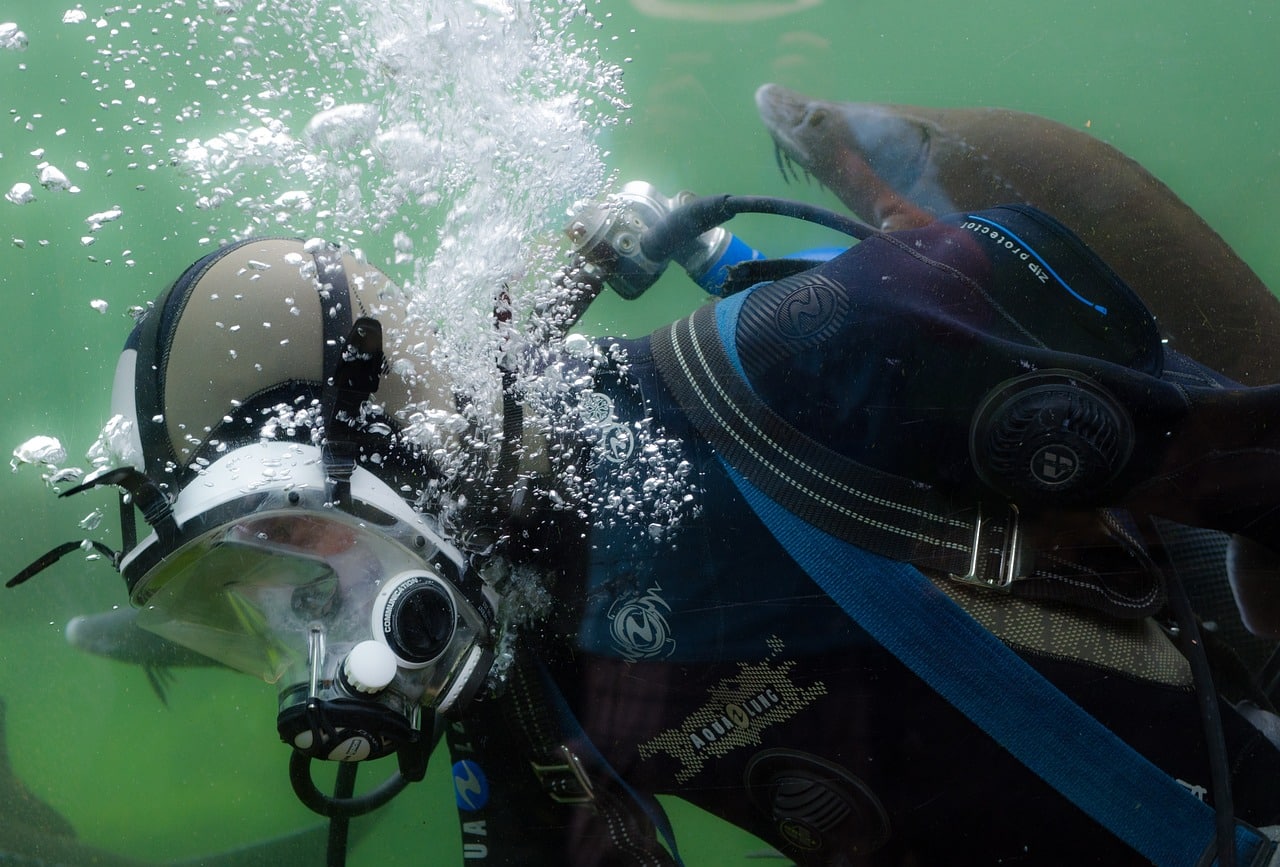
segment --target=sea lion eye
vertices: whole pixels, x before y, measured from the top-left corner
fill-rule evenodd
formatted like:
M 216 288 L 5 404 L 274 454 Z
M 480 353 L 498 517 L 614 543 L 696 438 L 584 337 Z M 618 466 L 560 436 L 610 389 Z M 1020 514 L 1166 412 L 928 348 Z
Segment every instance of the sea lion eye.
M 824 123 L 828 114 L 827 110 L 822 108 L 816 108 L 809 112 L 805 120 L 806 125 L 810 127 L 816 127 Z

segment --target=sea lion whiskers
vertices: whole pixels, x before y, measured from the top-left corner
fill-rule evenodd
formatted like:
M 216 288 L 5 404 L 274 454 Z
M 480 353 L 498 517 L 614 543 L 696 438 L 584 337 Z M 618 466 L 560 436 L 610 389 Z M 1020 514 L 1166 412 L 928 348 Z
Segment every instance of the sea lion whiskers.
M 791 183 L 791 178 L 788 170 L 790 161 L 781 146 L 774 140 L 774 149 L 775 161 L 778 168 L 784 179 L 784 182 Z
M 775 140 L 775 160 L 785 182 L 790 183 L 794 180 L 799 183 L 803 172 L 803 181 L 810 182 L 814 179 L 806 167 L 796 162 L 783 146 Z

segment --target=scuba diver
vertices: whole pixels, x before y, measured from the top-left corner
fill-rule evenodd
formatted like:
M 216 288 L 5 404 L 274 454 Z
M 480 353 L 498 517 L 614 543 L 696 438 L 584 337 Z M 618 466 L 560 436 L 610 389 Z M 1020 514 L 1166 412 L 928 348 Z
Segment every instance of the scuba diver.
M 463 474 L 446 473 L 440 456 L 472 447 L 467 411 L 432 361 L 432 335 L 409 330 L 405 298 L 378 270 L 323 244 L 271 237 L 229 244 L 194 263 L 139 320 L 121 357 L 112 394 L 122 461 L 62 495 L 111 484 L 121 489 L 123 551 L 109 551 L 147 630 L 279 687 L 278 735 L 292 748 L 290 774 L 300 799 L 338 824 L 377 807 L 422 774 L 437 742 L 448 744 L 466 860 L 515 865 L 683 863 L 657 795 L 676 796 L 754 834 L 799 865 L 1032 864 L 1280 865 L 1268 827 L 1280 823 L 1280 722 L 1259 690 L 1218 688 L 1167 542 L 1181 525 L 1231 532 L 1238 572 L 1265 584 L 1275 527 L 1273 388 L 1243 388 L 1166 346 L 1144 303 L 1064 225 L 1026 205 L 957 214 L 902 232 L 879 232 L 820 209 L 770 199 L 669 197 L 635 183 L 572 220 L 576 259 L 563 279 L 578 313 L 604 284 L 635 298 L 674 260 L 720 299 L 643 339 L 596 339 L 545 361 L 567 387 L 563 425 L 522 425 L 522 395 L 505 369 L 497 453 Z M 746 210 L 817 221 L 859 239 L 839 254 L 767 261 L 719 225 Z M 351 794 L 357 763 L 394 755 L 398 769 L 373 792 Z M 321 793 L 309 777 L 312 759 L 342 761 L 337 792 Z M 41 558 L 9 582 L 18 585 L 81 545 L 73 541 Z M 424 416 L 441 420 L 442 441 L 425 444 L 408 432 Z

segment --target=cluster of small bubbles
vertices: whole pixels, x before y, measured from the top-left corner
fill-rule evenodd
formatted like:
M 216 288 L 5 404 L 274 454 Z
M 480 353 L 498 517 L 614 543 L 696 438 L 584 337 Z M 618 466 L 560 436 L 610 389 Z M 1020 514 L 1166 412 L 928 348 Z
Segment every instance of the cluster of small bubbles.
M 492 326 L 498 294 L 505 293 L 512 323 L 524 323 L 534 316 L 545 274 L 563 254 L 555 242 L 567 203 L 599 194 L 607 177 L 596 138 L 622 107 L 620 73 L 571 35 L 574 19 L 591 19 L 584 4 L 554 0 L 462 4 L 445 0 L 370 0 L 318 13 L 306 0 L 283 0 L 219 25 L 237 47 L 239 80 L 258 91 L 241 104 L 233 128 L 212 137 L 186 140 L 173 154 L 194 180 L 196 207 L 212 210 L 232 207 L 249 219 L 240 234 L 281 227 L 350 244 L 366 232 L 396 225 L 395 264 L 410 267 L 411 326 L 436 333 L 441 350 L 432 360 L 474 407 L 491 407 L 500 382 L 494 362 L 503 351 L 504 334 Z M 286 32 L 308 56 L 292 58 L 287 70 L 273 57 L 250 49 L 268 29 Z M 298 96 L 314 100 L 309 114 L 299 112 Z
M 556 455 L 558 486 L 552 498 L 565 508 L 574 508 L 594 526 L 624 528 L 638 544 L 662 541 L 685 520 L 699 513 L 697 480 L 690 464 L 682 458 L 681 442 L 666 435 L 651 419 L 630 420 L 615 418 L 612 401 L 597 390 L 597 381 L 603 374 L 610 381 L 626 380 L 627 361 L 624 352 L 616 345 L 606 347 L 584 340 L 570 340 L 558 347 L 564 353 L 559 360 L 544 361 L 540 390 L 528 392 L 533 403 L 544 402 L 539 415 L 548 421 L 552 442 L 574 444 Z
M 696 513 L 696 499 L 688 464 L 673 457 L 676 444 L 641 425 L 637 433 L 641 446 L 626 464 L 616 466 L 609 463 L 601 465 L 601 448 L 594 455 L 596 470 L 605 469 L 606 475 L 594 475 L 598 482 L 588 487 L 586 500 L 592 504 L 593 521 L 601 525 L 617 525 L 623 523 L 634 528 L 641 528 L 651 540 L 660 540 L 689 516 Z
M 504 564 L 503 575 L 498 588 L 501 595 L 497 613 L 498 625 L 493 665 L 490 670 L 487 687 L 492 692 L 500 692 L 508 677 L 523 630 L 543 620 L 553 607 L 553 597 L 543 575 L 525 566 Z
M 296 437 L 300 429 L 310 431 L 311 438 L 318 442 L 320 431 L 320 407 L 317 401 L 312 401 L 308 405 L 299 407 L 281 403 L 264 412 L 265 419 L 259 433 L 263 439 L 275 439 L 283 436 L 291 439 Z

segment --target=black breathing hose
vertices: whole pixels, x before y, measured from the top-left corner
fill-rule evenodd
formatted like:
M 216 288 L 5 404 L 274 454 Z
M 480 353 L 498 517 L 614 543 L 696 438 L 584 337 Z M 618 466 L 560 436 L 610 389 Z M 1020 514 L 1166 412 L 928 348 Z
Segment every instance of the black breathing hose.
M 326 856 L 326 867 L 345 867 L 348 842 L 348 836 L 350 817 L 346 815 L 335 815 L 330 817 Z M 333 801 L 342 802 L 349 801 L 354 793 L 358 764 L 353 762 L 339 763 L 333 797 Z
M 646 231 L 640 241 L 641 252 L 649 259 L 656 262 L 667 262 L 694 238 L 742 213 L 764 213 L 796 218 L 835 230 L 859 240 L 864 240 L 880 233 L 874 227 L 841 213 L 805 203 L 771 197 L 753 196 L 738 196 L 726 194 L 698 198 L 672 210 L 666 217 Z
M 1213 684 L 1203 642 L 1189 598 L 1174 569 L 1166 570 L 1166 586 L 1169 603 L 1179 627 L 1179 638 L 1190 664 L 1204 732 L 1211 774 L 1211 789 L 1214 800 L 1218 848 L 1217 867 L 1236 867 L 1234 806 L 1230 783 L 1229 758 L 1226 747 L 1217 694 Z
M 1235 830 L 1235 814 L 1230 777 L 1230 763 L 1217 693 L 1196 616 L 1188 595 L 1172 563 L 1165 569 L 1160 568 L 1140 543 L 1125 546 L 1145 567 L 1164 580 L 1169 605 L 1178 628 L 1178 637 L 1190 667 L 1199 710 L 1210 770 L 1210 786 L 1215 814 L 1217 851 L 1215 864 L 1219 867 L 1236 867 Z M 1151 520 L 1157 537 L 1161 536 L 1159 523 Z
M 325 795 L 315 785 L 310 772 L 311 757 L 295 749 L 291 756 L 289 766 L 290 780 L 296 795 L 303 804 L 316 813 L 330 818 L 339 817 L 348 819 L 368 813 L 386 804 L 406 787 L 409 781 L 403 774 L 397 771 L 375 789 L 357 797 L 348 796 L 343 797 L 337 792 L 332 796 Z M 344 781 L 340 771 L 349 763 L 343 763 L 339 770 L 339 785 Z

